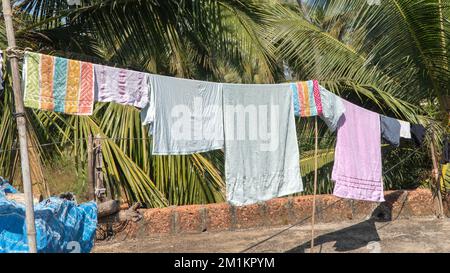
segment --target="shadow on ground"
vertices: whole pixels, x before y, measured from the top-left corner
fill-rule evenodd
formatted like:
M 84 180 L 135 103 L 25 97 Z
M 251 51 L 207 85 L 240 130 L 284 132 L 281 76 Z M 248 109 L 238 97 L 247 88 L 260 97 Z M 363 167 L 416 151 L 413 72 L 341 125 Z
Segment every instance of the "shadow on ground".
M 315 237 L 314 242 L 315 252 L 322 252 L 322 245 L 332 242 L 335 242 L 334 247 L 336 252 L 347 252 L 352 251 L 366 247 L 368 250 L 372 250 L 377 245 L 373 243 L 380 242 L 380 239 L 376 225 L 377 222 L 390 222 L 394 220 L 392 216 L 392 204 L 404 195 L 401 193 L 395 192 L 385 197 L 388 202 L 381 203 L 373 212 L 369 219 L 367 220 L 351 226 L 337 231 L 328 233 Z M 288 253 L 304 253 L 311 248 L 311 242 L 308 241 L 285 252 Z M 396 218 L 399 216 L 404 206 L 402 206 Z

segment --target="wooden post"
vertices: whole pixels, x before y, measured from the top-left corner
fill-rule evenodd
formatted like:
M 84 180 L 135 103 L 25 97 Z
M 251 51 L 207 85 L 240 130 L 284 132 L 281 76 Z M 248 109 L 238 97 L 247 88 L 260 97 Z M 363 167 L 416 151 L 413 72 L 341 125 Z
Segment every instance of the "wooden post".
M 16 54 L 14 53 L 8 58 L 11 64 L 12 80 L 12 85 L 14 93 L 15 110 L 16 114 L 15 115 L 17 124 L 20 150 L 21 165 L 23 185 L 25 197 L 26 219 L 26 225 L 29 253 L 37 253 L 36 234 L 33 201 L 32 187 L 28 153 L 28 147 L 26 123 L 26 119 L 24 109 L 19 71 L 18 60 Z M 16 47 L 15 37 L 12 18 L 12 12 L 10 0 L 2 0 L 3 14 L 5 22 L 6 33 L 9 47 L 13 49 Z
M 87 162 L 88 166 L 87 171 L 87 177 L 88 191 L 89 199 L 94 200 L 95 200 L 95 174 L 94 157 L 93 140 L 93 136 L 89 135 L 88 139 L 87 156 L 88 157 Z
M 315 225 L 315 221 L 316 201 L 317 186 L 318 166 L 318 160 L 317 156 L 318 152 L 318 130 L 317 115 L 315 118 L 315 150 L 314 157 L 315 163 L 314 161 L 315 166 L 314 177 L 313 200 L 311 223 L 312 228 L 311 231 L 311 247 L 310 252 L 314 254 L 314 249 Z
M 94 139 L 95 160 L 95 190 L 96 200 L 102 202 L 104 202 L 106 198 L 105 197 L 106 191 L 103 180 L 102 164 L 103 160 L 102 158 L 101 141 L 101 137 L 100 135 L 96 135 Z

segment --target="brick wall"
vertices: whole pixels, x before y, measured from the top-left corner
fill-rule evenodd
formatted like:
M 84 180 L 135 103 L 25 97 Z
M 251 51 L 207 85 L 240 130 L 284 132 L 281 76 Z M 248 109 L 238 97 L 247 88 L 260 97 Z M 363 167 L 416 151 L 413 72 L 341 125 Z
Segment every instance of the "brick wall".
M 312 196 L 300 196 L 298 197 L 280 198 L 257 204 L 240 207 L 231 206 L 227 203 L 171 207 L 156 209 L 142 209 L 143 219 L 136 223 L 129 223 L 125 230 L 116 235 L 123 238 L 136 238 L 152 234 L 199 233 L 206 231 L 210 232 L 227 231 L 242 229 L 289 225 L 300 222 L 309 224 L 312 210 Z M 425 188 L 412 191 L 393 191 L 385 192 L 386 201 L 380 204 L 376 203 L 360 201 L 341 199 L 331 195 L 317 195 L 316 200 L 316 222 L 321 223 L 334 222 L 348 220 L 365 220 L 372 216 L 382 218 L 387 220 L 417 216 L 431 216 L 435 214 L 435 208 L 431 192 Z

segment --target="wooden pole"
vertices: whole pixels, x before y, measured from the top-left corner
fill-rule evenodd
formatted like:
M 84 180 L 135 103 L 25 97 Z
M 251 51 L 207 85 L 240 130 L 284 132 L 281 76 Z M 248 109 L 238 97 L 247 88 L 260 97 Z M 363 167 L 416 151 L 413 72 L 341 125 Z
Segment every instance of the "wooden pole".
M 93 136 L 89 134 L 88 141 L 88 145 L 87 149 L 88 157 L 87 161 L 88 166 L 87 171 L 87 175 L 88 191 L 89 199 L 94 200 L 95 200 L 95 174 L 94 157 L 93 140 Z
M 314 177 L 313 200 L 312 216 L 311 221 L 311 227 L 312 225 L 311 234 L 311 253 L 314 253 L 314 249 L 315 225 L 315 221 L 316 201 L 317 186 L 318 166 L 318 160 L 317 156 L 318 152 L 318 130 L 317 115 L 315 118 L 315 145 L 314 162 L 315 166 Z
M 103 179 L 102 164 L 103 160 L 102 157 L 101 140 L 101 136 L 97 134 L 94 140 L 95 160 L 94 158 L 95 164 L 95 188 L 96 201 L 104 202 L 106 198 L 105 199 L 106 191 L 104 185 Z
M 29 253 L 37 253 L 36 236 L 33 202 L 32 186 L 29 163 L 27 134 L 26 123 L 23 100 L 21 90 L 21 84 L 19 72 L 18 60 L 15 53 L 8 57 L 10 62 L 13 82 L 12 83 L 13 87 L 16 116 L 20 149 L 21 167 L 24 192 L 25 196 L 26 218 L 26 224 Z M 10 0 L 2 0 L 3 14 L 5 22 L 6 33 L 9 47 L 13 49 L 16 47 L 15 37 L 12 18 L 12 12 Z

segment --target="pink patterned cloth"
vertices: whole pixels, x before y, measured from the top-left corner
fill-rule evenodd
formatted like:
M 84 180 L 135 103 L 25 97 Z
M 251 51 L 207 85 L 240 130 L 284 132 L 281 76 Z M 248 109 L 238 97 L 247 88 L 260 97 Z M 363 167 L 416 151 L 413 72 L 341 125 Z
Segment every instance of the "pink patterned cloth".
M 314 99 L 316 104 L 317 110 L 318 115 L 322 115 L 322 111 L 323 112 L 321 99 L 320 92 L 319 84 L 317 80 L 313 80 L 313 89 Z
M 101 102 L 113 102 L 125 105 L 131 105 L 139 108 L 143 108 L 148 104 L 149 100 L 148 96 L 149 92 L 149 84 L 148 80 L 149 74 L 141 72 L 106 66 L 96 64 L 94 65 L 95 77 L 95 85 L 96 89 L 95 100 Z
M 335 161 L 331 179 L 335 181 L 335 185 L 333 194 L 339 197 L 353 199 L 380 202 L 384 201 L 382 178 L 381 145 L 380 120 L 379 114 L 362 108 L 347 101 L 343 100 L 346 111 L 340 120 L 337 135 L 337 142 L 335 152 Z

